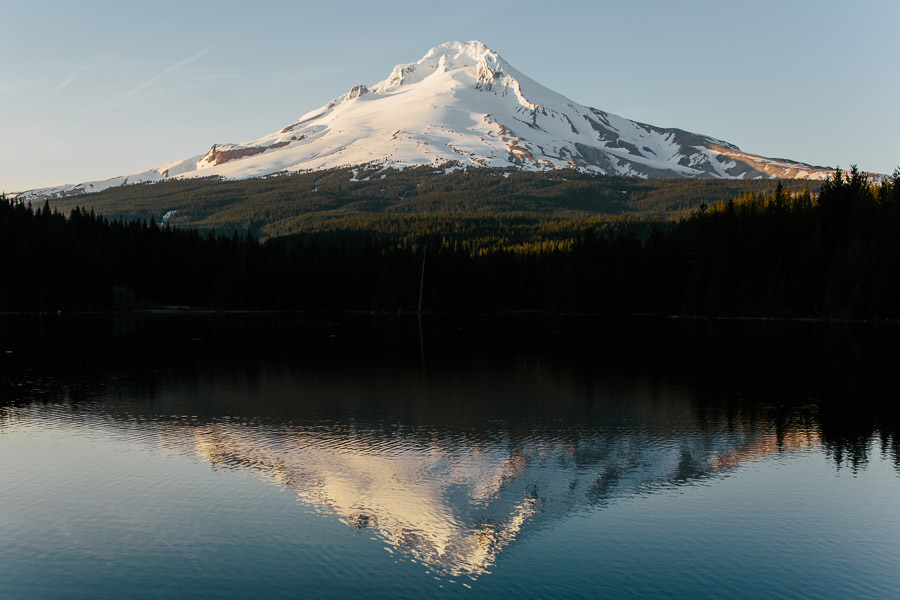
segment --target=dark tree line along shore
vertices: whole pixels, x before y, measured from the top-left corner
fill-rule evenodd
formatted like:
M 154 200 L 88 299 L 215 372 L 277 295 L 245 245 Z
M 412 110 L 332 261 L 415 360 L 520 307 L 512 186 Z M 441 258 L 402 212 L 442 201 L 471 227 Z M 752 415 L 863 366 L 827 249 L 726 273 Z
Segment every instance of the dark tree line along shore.
M 900 318 L 900 169 L 876 185 L 854 167 L 849 173 L 835 172 L 816 194 L 788 190 L 780 184 L 773 191 L 749 193 L 702 208 L 676 224 L 590 219 L 570 238 L 543 240 L 539 230 L 523 241 L 521 231 L 471 227 L 453 235 L 441 234 L 442 215 L 420 217 L 403 231 L 381 219 L 361 220 L 352 229 L 295 235 L 260 243 L 249 234 L 213 235 L 140 221 L 111 220 L 76 207 L 67 215 L 5 199 L 0 202 L 0 252 L 4 258 L 0 280 L 0 311 L 100 310 L 162 305 L 220 309 L 415 311 L 421 299 L 425 311 L 470 312 L 522 310 L 561 312 L 681 314 L 733 316 L 798 316 L 852 318 Z

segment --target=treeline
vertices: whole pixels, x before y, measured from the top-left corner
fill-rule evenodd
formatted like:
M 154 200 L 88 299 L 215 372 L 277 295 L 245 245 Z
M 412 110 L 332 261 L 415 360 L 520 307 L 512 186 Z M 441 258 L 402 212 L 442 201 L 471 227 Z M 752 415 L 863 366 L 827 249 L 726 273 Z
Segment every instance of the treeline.
M 51 211 L 48 204 L 34 211 L 30 205 L 0 200 L 0 253 L 4 258 L 0 283 L 0 310 L 53 311 L 66 309 L 99 310 L 157 304 L 170 304 L 217 307 L 248 307 L 259 301 L 255 294 L 244 295 L 265 283 L 257 276 L 257 264 L 268 252 L 249 236 L 202 236 L 196 231 L 161 228 L 152 221 L 111 221 L 92 212 L 75 209 L 67 216 Z
M 833 317 L 900 317 L 900 169 L 876 185 L 854 167 L 847 174 L 836 170 L 814 199 L 807 191 L 793 195 L 779 185 L 771 194 L 749 194 L 717 204 L 680 224 L 669 237 L 670 248 L 682 259 L 680 274 L 685 277 L 682 303 L 689 311 L 701 314 L 810 315 Z
M 220 236 L 158 225 L 153 221 L 113 221 L 79 208 L 64 214 L 5 200 L 0 203 L 0 252 L 5 258 L 0 290 L 0 310 L 87 310 L 162 305 L 234 309 L 408 311 L 457 312 L 524 310 L 564 312 L 900 318 L 900 170 L 876 185 L 854 168 L 847 174 L 837 171 L 817 194 L 778 187 L 706 205 L 675 226 L 601 217 L 578 221 L 546 219 L 545 229 L 532 230 L 530 236 L 511 237 L 501 224 L 515 216 L 473 216 L 469 220 L 419 216 L 415 229 L 406 228 L 409 221 L 359 217 L 356 226 L 259 242 L 251 234 Z

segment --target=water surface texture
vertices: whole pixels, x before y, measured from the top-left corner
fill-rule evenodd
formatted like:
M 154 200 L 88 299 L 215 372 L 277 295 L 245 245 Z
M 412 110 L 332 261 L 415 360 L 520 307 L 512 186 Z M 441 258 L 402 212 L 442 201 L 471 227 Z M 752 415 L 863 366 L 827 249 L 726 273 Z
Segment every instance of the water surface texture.
M 0 540 L 0 594 L 3 598 L 244 597 L 312 597 L 759 598 L 888 598 L 900 587 L 900 471 L 896 424 L 896 384 L 889 360 L 899 332 L 889 327 L 794 324 L 519 318 L 465 319 L 337 318 L 309 320 L 258 316 L 66 317 L 43 318 L 7 317 L 0 321 Z

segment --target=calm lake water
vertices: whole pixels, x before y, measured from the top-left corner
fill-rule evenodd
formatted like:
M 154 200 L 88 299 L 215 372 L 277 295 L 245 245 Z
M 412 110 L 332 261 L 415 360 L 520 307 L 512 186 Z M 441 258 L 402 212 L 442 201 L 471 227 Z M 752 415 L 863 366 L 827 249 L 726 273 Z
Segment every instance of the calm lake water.
M 516 317 L 452 319 L 240 316 L 63 316 L 42 318 L 0 317 L 0 590 L 1 598 L 360 598 L 483 597 L 568 598 L 896 598 L 900 587 L 900 446 L 898 431 L 896 356 L 900 356 L 900 328 L 891 326 Z

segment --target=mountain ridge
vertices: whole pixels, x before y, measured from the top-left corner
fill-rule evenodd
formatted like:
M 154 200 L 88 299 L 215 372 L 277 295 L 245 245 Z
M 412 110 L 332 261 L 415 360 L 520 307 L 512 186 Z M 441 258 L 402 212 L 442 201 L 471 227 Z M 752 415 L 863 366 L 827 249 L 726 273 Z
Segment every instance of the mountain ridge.
M 710 136 L 637 122 L 604 111 L 579 104 L 529 78 L 481 42 L 447 42 L 431 49 L 419 61 L 396 65 L 387 78 L 370 87 L 361 83 L 278 131 L 252 141 L 235 144 L 215 144 L 205 153 L 167 163 L 146 171 L 99 181 L 32 190 L 19 195 L 25 199 L 56 198 L 99 191 L 120 185 L 194 177 L 249 178 L 288 172 L 315 171 L 354 166 L 403 168 L 428 164 L 448 170 L 475 167 L 513 168 L 536 171 L 574 168 L 592 173 L 644 177 L 776 178 L 825 179 L 832 169 L 784 159 L 774 159 L 743 152 L 736 145 Z

